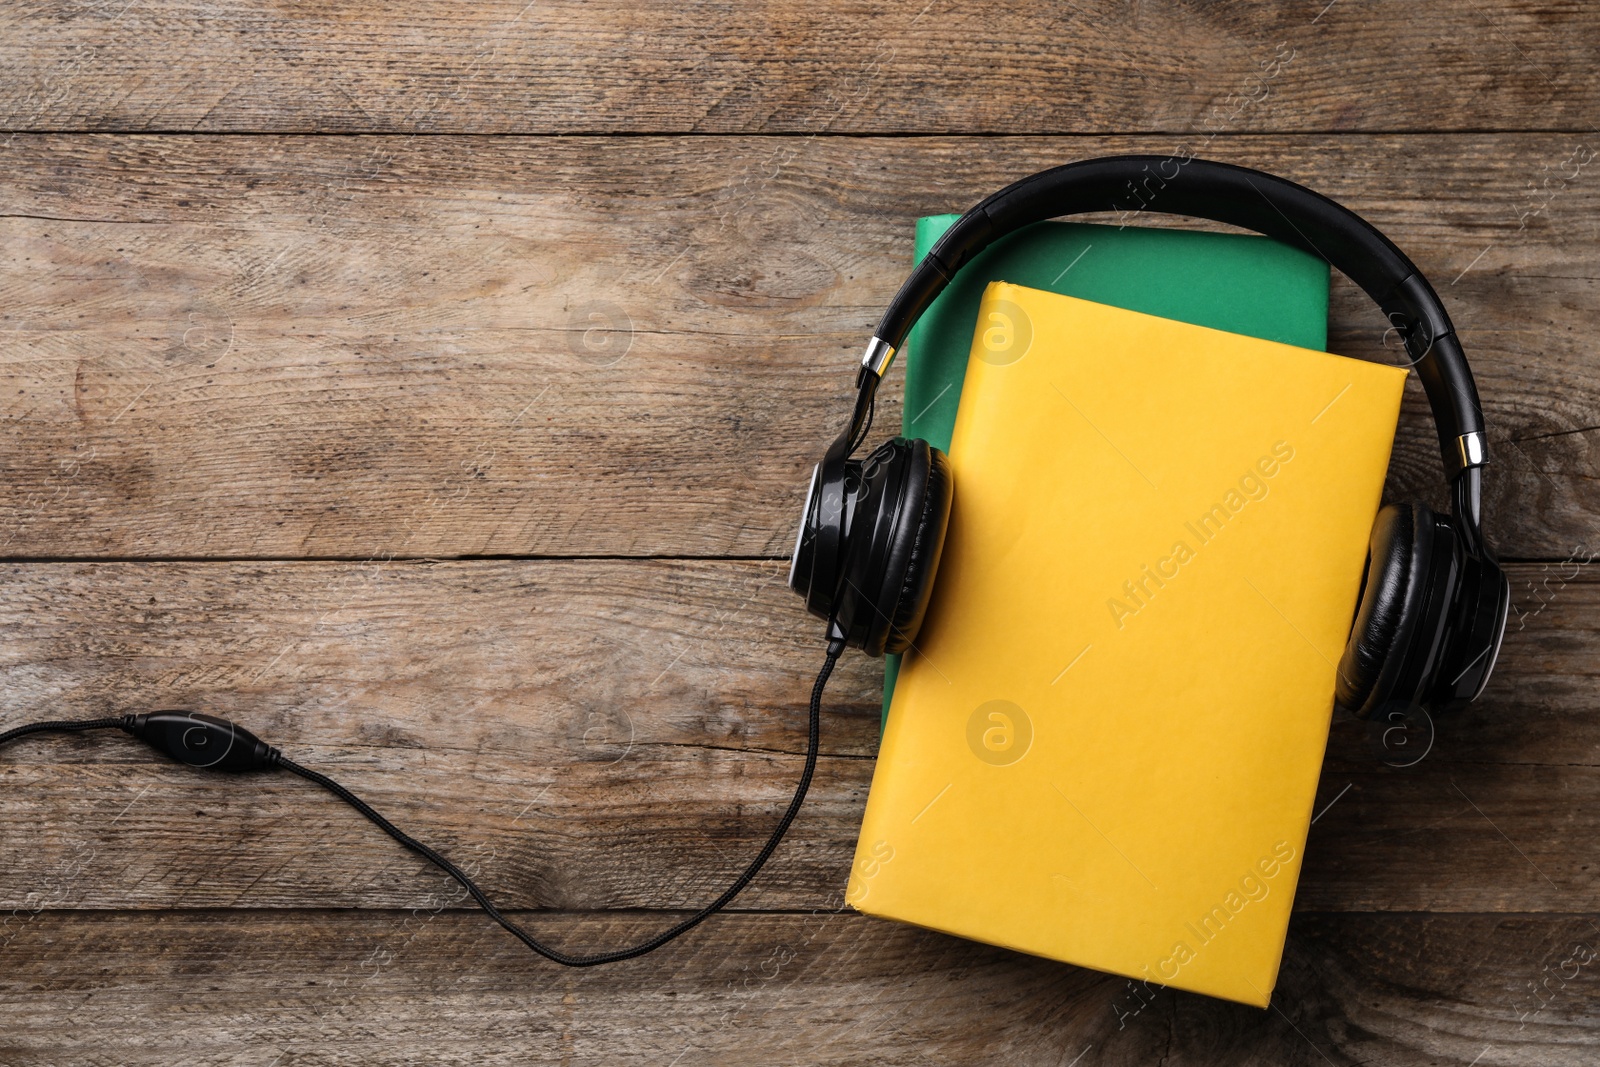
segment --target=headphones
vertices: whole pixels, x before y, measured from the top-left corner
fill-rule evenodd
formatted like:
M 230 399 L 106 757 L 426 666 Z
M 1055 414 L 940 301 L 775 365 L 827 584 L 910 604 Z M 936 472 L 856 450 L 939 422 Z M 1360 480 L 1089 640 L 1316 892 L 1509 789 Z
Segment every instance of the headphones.
M 1482 416 L 1474 383 L 1448 318 L 1433 289 L 1394 245 L 1355 214 L 1296 184 L 1252 170 L 1193 158 L 1121 156 L 1069 164 L 1022 180 L 984 200 L 960 219 L 915 269 L 883 316 L 858 372 L 856 405 L 849 424 L 814 469 L 788 582 L 828 625 L 827 654 L 811 691 L 806 762 L 793 797 L 762 849 L 717 899 L 636 946 L 579 955 L 553 947 L 501 912 L 470 876 L 443 854 L 405 833 L 342 784 L 297 762 L 237 724 L 193 711 L 161 711 L 91 719 L 38 721 L 0 731 L 0 747 L 39 734 L 121 730 L 180 763 L 228 775 L 287 771 L 326 790 L 460 884 L 487 915 L 531 950 L 561 965 L 585 967 L 633 958 L 668 944 L 726 906 L 763 868 L 802 806 L 818 759 L 821 699 L 836 660 L 851 645 L 874 656 L 911 649 L 930 599 L 951 509 L 953 486 L 948 457 L 922 440 L 892 439 L 862 461 L 851 458 L 870 430 L 875 392 L 891 359 L 913 325 L 960 268 L 996 239 L 1036 222 L 1064 214 L 1117 208 L 1128 192 L 1146 209 L 1207 218 L 1255 230 L 1326 259 L 1355 280 L 1382 306 L 1411 353 L 1427 391 L 1453 496 L 1453 514 L 1441 517 L 1419 502 L 1384 507 L 1375 521 L 1357 615 L 1337 676 L 1338 705 L 1365 716 L 1392 701 L 1436 703 L 1477 697 L 1493 668 L 1506 623 L 1510 587 L 1481 534 L 1481 469 L 1486 461 Z
M 1376 228 L 1348 209 L 1298 184 L 1256 170 L 1184 156 L 1125 155 L 1076 162 L 1041 172 L 997 191 L 964 214 L 916 267 L 885 312 L 862 358 L 852 419 L 813 470 L 788 581 L 812 614 L 827 621 L 830 646 L 854 646 L 873 656 L 911 650 L 931 598 L 955 488 L 948 458 L 924 440 L 895 437 L 861 460 L 851 458 L 869 431 L 877 386 L 911 328 L 958 271 L 996 240 L 1049 218 L 1096 211 L 1177 213 L 1247 228 L 1317 256 L 1349 276 L 1378 304 L 1402 339 L 1427 393 L 1452 499 L 1452 514 L 1439 515 L 1420 501 L 1386 505 L 1375 518 L 1353 627 L 1337 670 L 1335 700 L 1338 706 L 1363 718 L 1386 706 L 1438 705 L 1475 699 L 1487 684 L 1504 634 L 1510 598 L 1508 580 L 1484 540 L 1481 521 L 1482 468 L 1487 462 L 1483 417 L 1474 380 L 1449 318 L 1433 288 L 1405 255 Z

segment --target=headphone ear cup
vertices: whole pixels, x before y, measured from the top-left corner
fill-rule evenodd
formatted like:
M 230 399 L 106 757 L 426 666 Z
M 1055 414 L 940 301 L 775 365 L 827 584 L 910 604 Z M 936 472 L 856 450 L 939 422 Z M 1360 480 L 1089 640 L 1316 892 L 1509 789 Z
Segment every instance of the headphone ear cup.
M 1419 502 L 1387 505 L 1380 510 L 1373 526 L 1359 604 L 1348 643 L 1337 670 L 1336 704 L 1363 718 L 1395 696 L 1423 615 L 1432 555 L 1434 518 L 1430 508 Z
M 910 647 L 920 629 L 930 600 L 946 534 L 953 496 L 953 481 L 947 455 L 923 441 L 913 441 L 927 457 L 923 460 L 913 457 L 913 476 L 925 468 L 920 504 L 910 501 L 915 517 L 903 542 L 906 556 L 884 646 L 885 653 L 902 653 Z
M 946 456 L 920 439 L 895 438 L 876 449 L 862 464 L 859 490 L 854 502 L 836 621 L 848 643 L 873 656 L 906 649 L 915 638 L 928 602 L 948 520 L 952 484 Z

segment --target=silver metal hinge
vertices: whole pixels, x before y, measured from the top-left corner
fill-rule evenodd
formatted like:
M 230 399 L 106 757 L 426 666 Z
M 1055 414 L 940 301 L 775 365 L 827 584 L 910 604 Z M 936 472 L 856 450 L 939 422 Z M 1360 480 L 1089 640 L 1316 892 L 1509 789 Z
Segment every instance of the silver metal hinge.
M 896 350 L 886 342 L 874 336 L 869 343 L 862 359 L 862 365 L 880 378 L 894 357 Z
M 1459 436 L 1458 445 L 1463 468 L 1481 467 L 1487 464 L 1486 437 L 1480 432 L 1472 432 Z

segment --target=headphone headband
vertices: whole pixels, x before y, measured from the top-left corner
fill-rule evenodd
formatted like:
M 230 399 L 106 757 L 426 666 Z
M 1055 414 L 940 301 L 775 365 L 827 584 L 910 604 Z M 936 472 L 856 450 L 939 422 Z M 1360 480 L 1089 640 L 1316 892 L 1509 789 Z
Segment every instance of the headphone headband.
M 1487 462 L 1482 411 L 1472 375 L 1443 303 L 1416 267 L 1388 238 L 1354 212 L 1301 185 L 1260 171 L 1194 157 L 1126 155 L 1070 163 L 1027 177 L 995 193 L 964 214 L 915 268 L 884 314 L 864 358 L 860 384 L 869 394 L 916 321 L 962 267 L 996 240 L 1026 226 L 1060 216 L 1100 211 L 1149 211 L 1203 218 L 1252 230 L 1319 257 L 1351 278 L 1380 306 L 1402 338 L 1418 370 L 1432 410 L 1446 473 L 1455 484 L 1458 515 L 1478 528 L 1479 469 Z

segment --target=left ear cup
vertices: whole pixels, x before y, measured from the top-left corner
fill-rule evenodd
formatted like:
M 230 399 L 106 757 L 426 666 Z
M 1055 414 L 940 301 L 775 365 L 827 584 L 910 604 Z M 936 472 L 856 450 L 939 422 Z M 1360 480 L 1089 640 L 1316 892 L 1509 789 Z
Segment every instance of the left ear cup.
M 909 648 L 926 610 L 943 544 L 953 493 L 947 457 L 921 440 L 895 438 L 874 451 L 862 464 L 844 551 L 843 582 L 839 591 L 836 621 L 850 644 L 873 656 Z
M 890 579 L 897 569 L 902 573 L 884 644 L 885 653 L 901 654 L 910 647 L 920 629 L 931 595 L 945 539 L 953 496 L 953 484 L 947 455 L 918 439 L 914 444 L 921 446 L 927 455 L 925 478 L 922 483 L 920 501 L 908 500 L 907 510 L 916 516 L 909 533 L 895 548 L 906 556 L 902 565 L 892 552 L 887 567 Z

